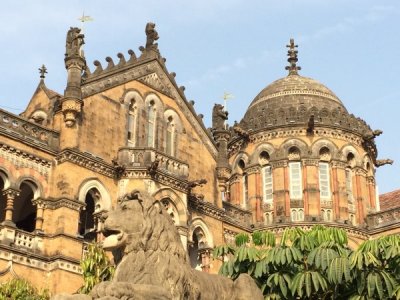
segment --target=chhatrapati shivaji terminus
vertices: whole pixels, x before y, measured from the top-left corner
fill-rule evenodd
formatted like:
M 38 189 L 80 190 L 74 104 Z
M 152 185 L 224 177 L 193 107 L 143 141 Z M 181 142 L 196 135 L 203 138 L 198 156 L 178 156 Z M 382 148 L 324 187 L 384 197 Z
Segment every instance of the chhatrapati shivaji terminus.
M 287 74 L 254 93 L 255 97 L 243 114 L 241 121 L 228 126 L 228 110 L 220 103 L 208 108 L 213 123 L 211 129 L 204 126 L 203 115 L 196 112 L 193 101 L 186 99 L 185 88 L 176 81 L 176 74 L 170 71 L 157 43 L 159 36 L 154 23 L 145 26 L 146 42 L 137 52 L 125 49 L 115 57 L 106 57 L 105 62 L 95 61 L 93 67 L 88 65 L 83 48 L 85 37 L 80 28 L 70 27 L 66 36 L 64 63 L 66 78 L 64 91 L 55 91 L 46 85 L 47 67 L 41 66 L 38 85 L 24 111 L 18 115 L 0 108 L 0 281 L 5 281 L 15 276 L 27 278 L 36 286 L 47 288 L 53 293 L 76 291 L 82 284 L 80 261 L 87 243 L 104 240 L 104 221 L 120 200 L 133 190 L 142 190 L 162 204 L 162 210 L 172 219 L 193 269 L 216 274 L 220 265 L 209 256 L 215 246 L 231 242 L 237 233 L 268 229 L 279 235 L 287 227 L 299 227 L 306 230 L 317 224 L 345 229 L 352 248 L 371 237 L 400 233 L 400 197 L 397 191 L 378 197 L 375 175 L 376 168 L 392 164 L 392 160 L 379 157 L 375 141 L 383 132 L 347 110 L 345 104 L 329 88 L 316 80 L 303 76 L 298 61 L 298 47 L 292 38 L 287 45 L 288 57 Z M 312 75 L 313 65 L 302 66 Z

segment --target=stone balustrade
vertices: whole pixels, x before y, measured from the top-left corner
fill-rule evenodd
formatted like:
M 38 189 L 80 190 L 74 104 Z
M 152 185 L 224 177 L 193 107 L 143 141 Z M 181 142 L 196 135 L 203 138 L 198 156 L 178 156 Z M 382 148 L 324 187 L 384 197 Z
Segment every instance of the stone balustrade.
M 21 117 L 0 109 L 0 132 L 4 132 L 6 134 L 38 145 L 53 149 L 57 149 L 59 144 L 59 133 L 55 131 L 48 129 L 43 126 L 33 123 Z
M 172 175 L 176 176 L 180 178 L 187 178 L 189 173 L 189 166 L 188 164 L 173 157 L 165 154 L 153 148 L 127 148 L 120 148 L 118 154 L 118 163 L 125 166 L 127 168 L 148 168 L 157 161 L 158 161 L 158 166 L 157 164 L 156 169 Z
M 397 223 L 400 227 L 400 207 L 399 207 L 388 210 L 372 213 L 368 215 L 367 216 L 367 223 L 369 228 L 377 228 L 394 224 L 396 224 Z
M 324 208 L 332 208 L 333 206 L 333 201 L 331 200 L 321 200 L 321 207 Z

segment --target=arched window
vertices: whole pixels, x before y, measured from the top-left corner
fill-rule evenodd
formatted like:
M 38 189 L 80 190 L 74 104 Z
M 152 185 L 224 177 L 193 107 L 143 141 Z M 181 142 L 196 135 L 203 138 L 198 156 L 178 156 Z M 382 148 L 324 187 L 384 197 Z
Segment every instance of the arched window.
M 99 201 L 100 195 L 99 191 L 95 188 L 91 188 L 87 193 L 85 198 L 85 202 L 86 206 L 82 209 L 80 213 L 79 228 L 79 235 L 83 237 L 85 241 L 91 242 L 96 240 L 97 236 L 97 225 L 94 217 L 94 213 L 96 209 L 96 205 Z
M 289 150 L 288 154 L 289 164 L 289 181 L 290 179 L 289 189 L 290 199 L 295 200 L 301 200 L 303 195 L 302 188 L 302 172 L 300 158 L 300 152 L 298 148 L 296 147 L 291 147 Z
M 155 147 L 155 140 L 156 120 L 156 112 L 155 105 L 154 101 L 150 101 L 150 102 L 147 108 L 147 146 L 150 147 Z
M 272 211 L 270 212 L 265 212 L 264 215 L 264 224 L 267 225 L 273 224 L 273 213 Z
M 329 199 L 331 195 L 330 190 L 330 176 L 329 171 L 330 173 L 329 167 L 329 163 L 323 162 L 319 162 L 319 181 L 320 193 L 320 197 L 323 199 Z
M 297 200 L 301 200 L 302 198 L 302 178 L 301 163 L 299 162 L 290 162 L 289 165 L 290 185 L 290 199 Z
M 273 201 L 273 184 L 272 167 L 270 166 L 266 166 L 262 168 L 263 188 L 263 194 L 264 202 L 266 203 L 270 203 L 270 205 Z
M 330 209 L 322 209 L 322 217 L 323 221 L 330 222 L 332 221 L 332 210 Z
M 304 221 L 304 210 L 301 208 L 292 208 L 291 211 L 291 221 L 293 222 Z
M 137 134 L 136 136 L 137 126 L 137 118 L 138 110 L 135 99 L 132 99 L 129 107 L 128 122 L 128 132 L 127 136 L 128 142 L 128 146 L 132 147 L 136 146 Z
M 36 220 L 36 208 L 33 204 L 32 200 L 38 197 L 38 188 L 33 182 L 29 181 L 23 181 L 20 186 L 20 193 L 18 197 L 14 201 L 13 221 L 17 228 L 28 232 L 32 232 L 35 230 Z
M 174 120 L 172 116 L 169 116 L 167 122 L 166 141 L 166 154 L 173 156 L 175 151 L 175 124 Z

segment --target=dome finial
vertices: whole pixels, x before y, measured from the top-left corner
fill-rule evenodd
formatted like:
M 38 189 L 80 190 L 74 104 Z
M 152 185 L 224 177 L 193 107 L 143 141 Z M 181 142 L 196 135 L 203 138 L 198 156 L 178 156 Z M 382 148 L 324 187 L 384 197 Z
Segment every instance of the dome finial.
M 286 66 L 285 69 L 288 70 L 289 70 L 289 75 L 296 75 L 298 74 L 298 70 L 301 70 L 301 67 L 296 65 L 296 64 L 298 60 L 297 55 L 298 51 L 295 49 L 299 46 L 297 45 L 295 45 L 294 40 L 292 37 L 290 40 L 290 44 L 285 47 L 288 47 L 289 48 L 287 56 L 289 57 L 287 61 L 290 63 L 290 66 Z

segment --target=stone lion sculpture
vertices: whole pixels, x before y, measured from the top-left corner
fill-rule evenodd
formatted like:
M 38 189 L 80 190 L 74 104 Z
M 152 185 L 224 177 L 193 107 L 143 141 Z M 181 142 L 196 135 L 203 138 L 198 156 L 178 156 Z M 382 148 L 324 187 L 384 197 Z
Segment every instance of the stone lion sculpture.
M 109 213 L 104 224 L 104 233 L 106 237 L 103 243 L 104 250 L 122 251 L 122 258 L 117 267 L 113 280 L 109 282 L 103 282 L 94 287 L 90 295 L 63 295 L 55 296 L 53 300 L 79 299 L 84 300 L 94 299 L 109 300 L 123 299 L 128 300 L 138 299 L 149 300 L 178 300 L 182 299 L 193 300 L 212 300 L 216 299 L 237 300 L 263 300 L 263 294 L 249 275 L 243 274 L 235 281 L 225 277 L 194 270 L 190 267 L 187 253 L 183 247 L 179 234 L 172 221 L 160 202 L 138 191 L 135 191 L 126 195 L 115 210 Z

